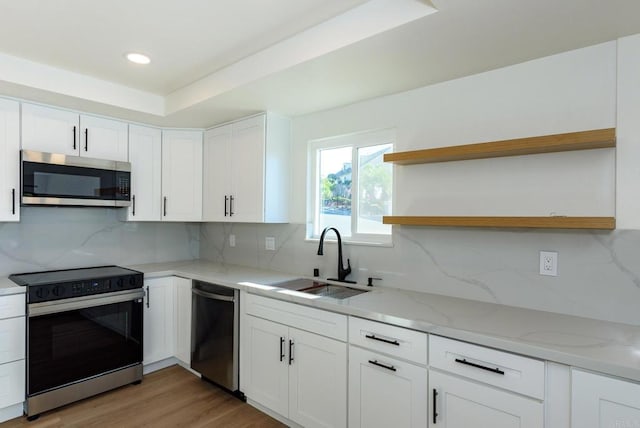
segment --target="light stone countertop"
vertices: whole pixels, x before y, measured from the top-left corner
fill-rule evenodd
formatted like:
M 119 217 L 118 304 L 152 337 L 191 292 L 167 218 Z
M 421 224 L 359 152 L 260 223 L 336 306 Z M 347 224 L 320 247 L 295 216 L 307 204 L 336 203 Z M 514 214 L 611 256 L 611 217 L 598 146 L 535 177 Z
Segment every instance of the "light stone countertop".
M 0 277 L 0 296 L 4 295 L 19 294 L 24 294 L 26 291 L 26 287 L 20 286 L 12 281 L 7 277 Z
M 368 288 L 370 292 L 342 300 L 325 297 L 320 297 L 273 287 L 272 284 L 294 278 L 296 276 L 277 272 L 196 260 L 192 261 L 163 263 L 129 266 L 145 273 L 146 278 L 173 275 L 225 285 L 269 297 L 396 325 L 554 362 L 625 378 L 640 382 L 640 326 L 610 322 L 425 293 L 381 287 Z
M 144 273 L 147 279 L 172 275 L 215 283 L 282 300 L 387 323 L 550 361 L 621 377 L 640 382 L 640 326 L 616 323 L 431 294 L 381 287 L 367 288 L 370 292 L 341 300 L 316 296 L 275 287 L 271 284 L 296 278 L 295 275 L 265 270 L 195 260 L 128 266 Z M 24 293 L 26 288 L 18 286 L 5 277 L 0 279 L 0 295 Z

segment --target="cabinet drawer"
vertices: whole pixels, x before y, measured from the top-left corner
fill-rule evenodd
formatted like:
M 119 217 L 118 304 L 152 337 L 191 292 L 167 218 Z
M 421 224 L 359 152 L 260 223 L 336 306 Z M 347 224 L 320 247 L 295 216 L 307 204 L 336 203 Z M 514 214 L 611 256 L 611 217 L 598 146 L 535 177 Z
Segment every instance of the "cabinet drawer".
M 304 330 L 343 341 L 347 341 L 347 316 L 300 305 L 254 295 L 247 293 L 244 304 L 245 312 L 248 314 L 295 327 L 299 329 Z
M 22 316 L 26 315 L 25 314 L 26 300 L 25 294 L 16 294 L 12 295 L 0 296 L 0 319 Z
M 545 368 L 544 362 L 537 360 L 458 341 L 430 335 L 429 340 L 429 361 L 430 367 L 447 371 L 462 376 L 542 400 L 544 396 Z
M 25 332 L 26 326 L 24 317 L 18 317 L 2 320 L 0 320 L 0 364 L 1 364 L 25 358 Z
M 23 402 L 25 398 L 25 360 L 20 360 L 10 363 L 0 365 L 0 408 L 3 408 Z
M 424 333 L 377 322 L 354 317 L 349 317 L 349 343 L 353 344 L 424 365 L 427 363 L 427 335 Z

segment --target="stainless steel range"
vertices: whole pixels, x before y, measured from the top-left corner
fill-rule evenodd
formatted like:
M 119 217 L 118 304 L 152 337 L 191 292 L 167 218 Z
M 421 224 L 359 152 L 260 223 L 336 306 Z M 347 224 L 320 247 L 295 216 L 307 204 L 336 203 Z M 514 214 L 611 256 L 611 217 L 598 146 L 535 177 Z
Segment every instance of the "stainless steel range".
M 27 399 L 26 412 L 30 420 L 45 411 L 127 384 L 142 381 L 143 331 L 143 273 L 115 266 L 100 267 L 10 275 L 9 279 L 27 288 Z

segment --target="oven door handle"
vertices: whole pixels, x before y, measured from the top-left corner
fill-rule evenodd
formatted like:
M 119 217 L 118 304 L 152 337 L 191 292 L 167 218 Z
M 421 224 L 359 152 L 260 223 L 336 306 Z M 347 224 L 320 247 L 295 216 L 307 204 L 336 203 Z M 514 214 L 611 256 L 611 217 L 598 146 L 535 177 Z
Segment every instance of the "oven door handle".
M 27 304 L 29 318 L 45 315 L 99 306 L 124 302 L 141 299 L 144 297 L 144 291 L 141 289 L 135 289 L 90 296 L 58 300 L 47 302 Z

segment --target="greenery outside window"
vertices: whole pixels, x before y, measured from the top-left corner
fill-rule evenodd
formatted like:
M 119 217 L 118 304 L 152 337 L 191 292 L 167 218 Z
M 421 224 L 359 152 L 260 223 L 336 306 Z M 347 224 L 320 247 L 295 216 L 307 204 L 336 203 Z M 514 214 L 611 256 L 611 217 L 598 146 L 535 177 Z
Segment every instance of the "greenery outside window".
M 309 146 L 309 189 L 307 239 L 317 239 L 325 227 L 336 227 L 346 242 L 369 244 L 391 244 L 391 225 L 382 225 L 382 216 L 392 215 L 393 173 L 392 163 L 383 163 L 383 154 L 392 152 L 395 140 L 395 130 L 383 130 L 310 141 Z

